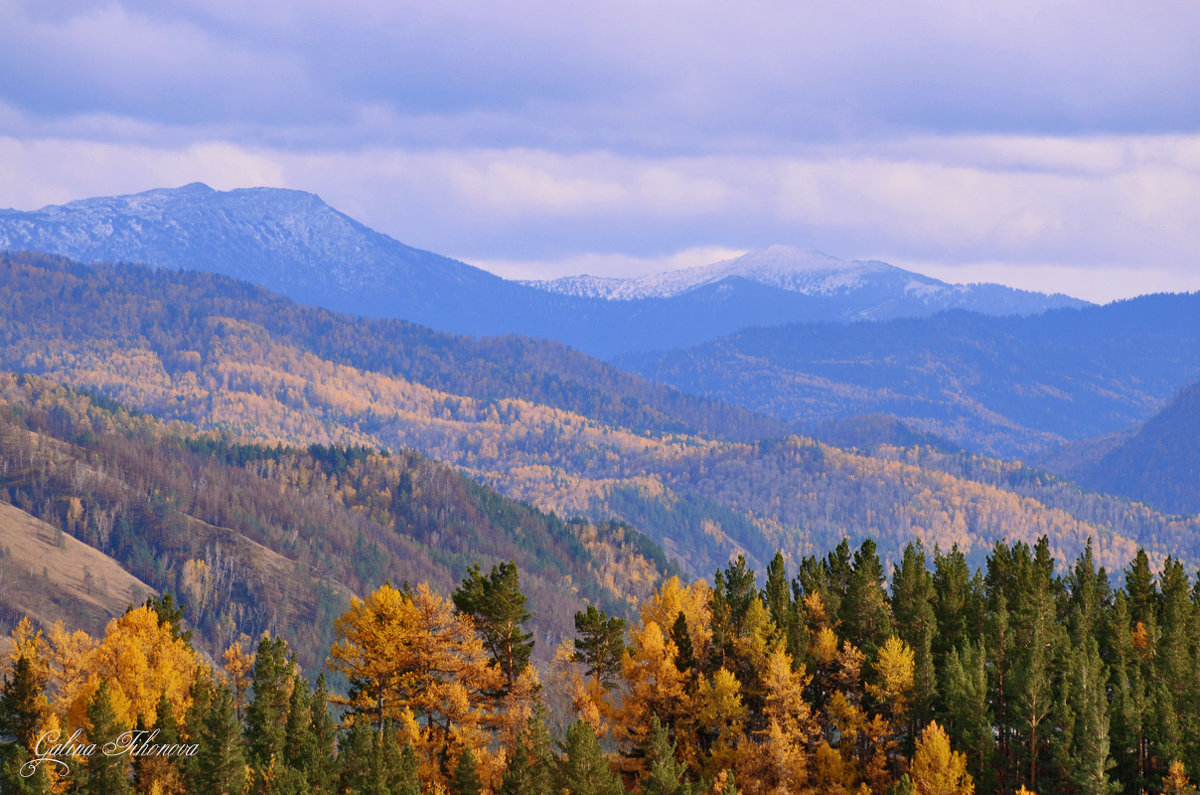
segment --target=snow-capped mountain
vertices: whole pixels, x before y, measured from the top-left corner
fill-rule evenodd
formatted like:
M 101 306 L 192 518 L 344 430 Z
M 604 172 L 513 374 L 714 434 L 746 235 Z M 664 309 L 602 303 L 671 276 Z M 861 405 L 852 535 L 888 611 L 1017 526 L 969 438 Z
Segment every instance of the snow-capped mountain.
M 829 298 L 843 310 L 837 319 L 875 319 L 924 314 L 957 307 L 989 314 L 1033 314 L 1052 308 L 1083 305 L 1087 303 L 1064 295 L 1047 295 L 990 284 L 952 284 L 877 261 L 841 260 L 815 250 L 777 245 L 734 258 L 706 265 L 632 278 L 618 278 L 584 275 L 541 281 L 527 281 L 528 285 L 562 295 L 620 301 L 672 298 L 735 278 L 800 295 Z
M 597 277 L 588 275 L 568 276 L 553 280 L 525 282 L 545 290 L 562 294 L 616 300 L 637 300 L 647 298 L 667 298 L 734 276 L 745 278 L 754 282 L 808 295 L 828 294 L 861 283 L 868 273 L 895 268 L 879 262 L 850 262 L 834 258 L 818 251 L 780 245 L 775 245 L 763 250 L 749 253 L 739 257 L 706 265 L 630 278 Z
M 479 335 L 523 334 L 558 340 L 602 358 L 633 350 L 659 350 L 693 345 L 749 327 L 805 321 L 845 321 L 927 315 L 951 307 L 991 314 L 1032 314 L 1084 302 L 992 285 L 951 285 L 878 262 L 846 262 L 815 252 L 778 246 L 725 262 L 635 280 L 583 277 L 532 284 L 509 281 L 457 260 L 407 246 L 340 213 L 312 194 L 266 187 L 220 192 L 197 182 L 178 189 L 160 189 L 134 195 L 89 199 L 32 211 L 0 210 L 0 249 L 44 251 L 82 261 L 132 262 L 177 269 L 212 271 L 256 283 L 300 301 L 354 314 L 405 319 L 446 331 Z

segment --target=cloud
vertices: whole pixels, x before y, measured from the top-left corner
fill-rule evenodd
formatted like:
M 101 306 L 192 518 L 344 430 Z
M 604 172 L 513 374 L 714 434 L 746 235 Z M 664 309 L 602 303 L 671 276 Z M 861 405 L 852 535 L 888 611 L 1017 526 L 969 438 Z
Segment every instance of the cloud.
M 691 2 L 574 4 L 539 0 L 520 6 L 478 2 L 367 2 L 336 6 L 314 0 L 195 3 L 137 0 L 97 4 L 24 0 L 0 5 L 0 99 L 49 121 L 91 114 L 125 116 L 147 125 L 224 126 L 235 143 L 296 148 L 370 146 L 505 148 L 683 155 L 774 151 L 779 155 L 798 143 L 865 141 L 916 133 L 947 135 L 995 133 L 1062 136 L 1198 131 L 1200 108 L 1192 99 L 1200 88 L 1200 6 L 1187 0 L 1142 3 L 1014 1 L 1002 4 L 950 4 L 916 0 L 823 4 L 762 0 L 745 4 Z
M 201 180 L 220 188 L 271 185 L 311 190 L 337 208 L 405 242 L 523 276 L 562 275 L 570 268 L 626 274 L 656 270 L 673 257 L 713 248 L 736 252 L 781 243 L 818 248 L 836 256 L 928 264 L 953 281 L 976 278 L 983 262 L 1019 268 L 1064 267 L 1058 288 L 1078 294 L 1099 288 L 1100 281 L 1067 290 L 1065 280 L 1099 267 L 1123 290 L 1138 286 L 1128 274 L 1144 271 L 1155 288 L 1193 289 L 1200 253 L 1200 136 L 1114 136 L 1078 139 L 988 136 L 894 138 L 876 146 L 822 144 L 787 155 L 626 156 L 614 153 L 567 154 L 533 149 L 379 149 L 327 152 L 203 142 L 176 148 L 82 141 L 0 139 L 0 204 L 27 209 L 90 195 L 129 192 Z

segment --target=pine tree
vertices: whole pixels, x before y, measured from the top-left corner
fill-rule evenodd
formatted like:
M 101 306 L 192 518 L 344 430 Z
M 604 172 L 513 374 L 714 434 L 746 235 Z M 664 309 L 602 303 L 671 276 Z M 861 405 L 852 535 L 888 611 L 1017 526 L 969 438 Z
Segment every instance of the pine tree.
M 891 632 L 891 617 L 884 586 L 885 581 L 883 568 L 878 556 L 876 544 L 872 538 L 864 540 L 858 551 L 854 554 L 853 566 L 839 614 L 842 621 L 843 637 L 871 657 Z
M 550 736 L 545 723 L 546 709 L 540 703 L 528 720 L 526 727 L 519 736 L 516 747 L 512 750 L 499 792 L 503 795 L 551 795 L 554 791 L 554 783 L 557 773 L 557 763 L 552 750 Z
M 948 721 L 949 733 L 954 745 L 962 750 L 968 761 L 968 769 L 976 780 L 984 782 L 992 778 L 991 761 L 995 743 L 988 697 L 989 688 L 985 665 L 985 651 L 982 640 L 977 643 L 966 642 L 961 650 L 951 650 L 943 667 L 945 712 Z
M 583 721 L 577 721 L 569 726 L 564 747 L 564 757 L 560 764 L 559 777 L 559 786 L 568 790 L 573 795 L 624 795 L 624 788 L 619 778 L 614 774 L 590 724 Z
M 282 762 L 288 726 L 289 691 L 294 671 L 294 666 L 288 645 L 282 638 L 264 637 L 259 644 L 252 673 L 253 696 L 247 708 L 245 734 L 248 763 L 261 775 L 272 767 L 272 760 L 278 759 Z
M 179 756 L 139 755 L 134 760 L 134 779 L 139 792 L 148 792 L 155 787 L 161 793 L 176 793 L 182 791 L 183 783 Z M 179 727 L 175 717 L 174 706 L 163 691 L 156 711 L 157 721 L 153 729 L 158 731 L 153 740 L 155 744 L 166 746 L 174 745 L 180 742 Z
M 670 742 L 668 732 L 655 715 L 651 721 L 649 740 L 645 753 L 645 757 L 648 764 L 648 773 L 641 783 L 642 792 L 646 795 L 681 795 L 691 791 L 684 777 L 686 765 L 675 760 L 675 744 Z
M 309 707 L 313 749 L 311 757 L 306 764 L 306 769 L 309 787 L 317 795 L 334 792 L 337 769 L 337 737 L 336 726 L 329 710 L 329 693 L 324 672 L 318 678 L 316 688 L 311 697 Z
M 492 660 L 504 674 L 507 691 L 511 691 L 516 678 L 528 664 L 533 648 L 532 633 L 524 631 L 523 626 L 531 617 L 526 608 L 526 599 L 519 589 L 518 571 L 514 562 L 510 561 L 492 567 L 490 574 L 484 578 L 477 562 L 468 572 L 462 583 L 453 595 L 454 604 L 459 611 L 472 617 Z
M 617 682 L 625 649 L 625 620 L 620 618 L 609 618 L 606 613 L 589 604 L 585 610 L 577 612 L 575 618 L 577 637 L 574 642 L 575 650 L 573 659 L 585 663 L 587 675 L 595 678 L 600 685 L 606 689 L 610 688 Z
M 467 745 L 463 750 L 456 765 L 450 790 L 453 795 L 480 795 L 482 788 L 479 776 L 477 759 L 472 749 Z
M 129 758 L 126 754 L 104 753 L 104 747 L 110 744 L 117 745 L 117 740 L 127 729 L 119 724 L 111 702 L 107 683 L 102 682 L 89 702 L 87 716 L 91 727 L 88 732 L 89 742 L 96 747 L 96 752 L 87 757 L 81 773 L 78 791 L 83 795 L 129 795 L 133 792 L 128 771 Z
M 241 731 L 237 724 L 232 695 L 228 687 L 219 684 L 211 691 L 211 702 L 197 716 L 199 728 L 198 736 L 192 740 L 199 746 L 190 783 L 192 791 L 215 795 L 238 795 L 244 791 L 246 784 L 246 769 L 241 741 Z M 189 729 L 193 725 L 189 719 Z
M 1067 739 L 1070 745 L 1066 760 L 1069 779 L 1083 795 L 1108 795 L 1119 790 L 1121 786 L 1110 780 L 1108 772 L 1113 766 L 1110 751 L 1108 705 L 1106 693 L 1107 673 L 1101 661 L 1095 637 L 1085 638 L 1083 647 L 1074 649 L 1071 656 L 1071 711 L 1073 715 L 1073 732 Z

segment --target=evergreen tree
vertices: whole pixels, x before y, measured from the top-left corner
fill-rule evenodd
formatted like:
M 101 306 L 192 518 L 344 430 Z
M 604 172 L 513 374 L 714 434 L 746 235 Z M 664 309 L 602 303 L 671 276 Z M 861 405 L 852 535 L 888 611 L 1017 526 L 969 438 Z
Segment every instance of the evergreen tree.
M 506 691 L 511 691 L 516 678 L 528 664 L 533 648 L 532 633 L 524 631 L 523 626 L 531 617 L 526 608 L 526 598 L 519 589 L 518 571 L 514 562 L 510 561 L 492 567 L 490 574 L 484 578 L 477 563 L 471 568 L 453 596 L 454 604 L 459 611 L 472 617 L 492 660 L 505 675 Z
M 127 729 L 119 724 L 111 702 L 107 683 L 102 682 L 88 704 L 87 715 L 90 726 L 88 733 L 89 742 L 96 747 L 96 752 L 86 757 L 81 773 L 77 791 L 83 795 L 129 795 L 133 792 L 128 771 L 129 757 L 125 754 L 104 753 L 104 747 L 110 743 L 116 745 L 118 739 Z
M 157 784 L 158 790 L 164 793 L 172 793 L 180 791 L 183 785 L 179 756 L 138 755 L 133 761 L 135 783 L 139 792 L 149 792 Z M 180 743 L 179 727 L 175 717 L 173 703 L 167 698 L 165 689 L 160 697 L 156 710 L 156 724 L 152 729 L 158 731 L 152 742 L 159 745 L 168 746 Z
M 253 696 L 247 708 L 245 735 L 247 750 L 247 761 L 260 775 L 272 767 L 272 761 L 283 756 L 288 726 L 289 692 L 295 667 L 287 643 L 281 638 L 264 637 L 259 643 L 252 673 Z
M 588 605 L 586 609 L 575 614 L 575 625 L 578 637 L 574 640 L 575 651 L 572 659 L 585 663 L 587 675 L 595 677 L 602 687 L 609 689 L 617 682 L 625 649 L 625 619 L 611 617 L 593 605 Z
M 1110 781 L 1109 772 L 1114 765 L 1110 753 L 1108 705 L 1106 693 L 1107 672 L 1101 661 L 1096 640 L 1090 637 L 1084 641 L 1083 647 L 1073 649 L 1071 656 L 1071 695 L 1072 730 L 1065 738 L 1070 745 L 1065 757 L 1067 776 L 1078 792 L 1088 795 L 1110 795 L 1120 789 L 1120 785 Z
M 564 747 L 564 757 L 560 764 L 559 777 L 559 786 L 570 791 L 574 795 L 624 795 L 625 790 L 619 778 L 614 774 L 590 724 L 583 721 L 577 721 L 569 726 Z
M 466 746 L 460 755 L 459 760 L 455 768 L 451 788 L 452 795 L 480 795 L 482 791 L 482 785 L 479 778 L 477 758 L 470 746 Z
M 15 661 L 11 674 L 5 675 L 0 693 L 0 781 L 7 782 L 15 794 L 49 793 L 49 772 L 43 763 L 32 775 L 22 775 L 22 768 L 29 760 L 45 713 L 44 680 L 38 672 L 41 666 L 35 665 L 27 655 L 23 654 Z
M 985 664 L 985 651 L 982 640 L 978 643 L 966 642 L 961 650 L 952 650 L 946 659 L 943 672 L 944 682 L 943 686 L 948 732 L 955 747 L 960 749 L 967 758 L 968 769 L 976 781 L 987 782 L 992 779 L 991 761 L 995 743 L 989 704 L 989 687 Z
M 969 626 L 970 570 L 963 554 L 955 544 L 949 553 L 943 555 L 938 549 L 934 550 L 934 570 L 932 576 L 932 588 L 936 596 L 934 607 L 937 625 L 933 646 L 935 658 L 938 664 L 952 649 L 958 649 L 967 638 Z
M 520 735 L 509 759 L 499 791 L 503 795 L 551 795 L 554 791 L 554 782 L 557 772 L 557 763 L 552 750 L 550 736 L 545 723 L 546 709 L 540 703 Z
M 884 586 L 885 581 L 883 567 L 878 556 L 874 539 L 867 538 L 854 556 L 852 569 L 847 586 L 845 598 L 841 606 L 840 615 L 845 639 L 857 646 L 870 658 L 891 633 L 891 618 Z
M 229 688 L 223 685 L 219 685 L 211 690 L 210 701 L 194 718 L 199 727 L 198 735 L 192 739 L 199 747 L 192 769 L 191 784 L 192 791 L 215 795 L 238 795 L 246 789 L 246 771 L 239 727 L 236 720 L 233 698 Z M 189 719 L 189 729 L 194 724 Z
M 318 677 L 316 688 L 311 697 L 309 706 L 312 741 L 312 754 L 305 767 L 309 786 L 314 794 L 332 793 L 335 787 L 337 768 L 337 737 L 336 726 L 329 709 L 329 693 L 324 673 Z
M 645 755 L 648 766 L 648 772 L 641 784 L 643 795 L 683 795 L 691 791 L 684 777 L 687 765 L 675 759 L 675 744 L 670 742 L 668 731 L 654 715 L 651 721 L 650 733 Z

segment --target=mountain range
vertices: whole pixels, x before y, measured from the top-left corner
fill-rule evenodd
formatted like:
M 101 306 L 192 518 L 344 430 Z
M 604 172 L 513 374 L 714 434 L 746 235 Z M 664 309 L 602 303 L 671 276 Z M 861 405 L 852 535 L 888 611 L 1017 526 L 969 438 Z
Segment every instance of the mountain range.
M 65 532 L 112 559 L 88 558 L 89 571 L 124 571 L 153 587 L 191 595 L 195 622 L 215 649 L 235 632 L 302 624 L 328 634 L 339 604 L 383 579 L 429 580 L 445 591 L 474 559 L 519 559 L 533 600 L 551 619 L 537 630 L 549 645 L 570 632 L 571 611 L 585 599 L 622 611 L 624 594 L 644 594 L 672 570 L 704 577 L 739 554 L 760 570 L 780 550 L 791 568 L 843 539 L 875 538 L 886 565 L 914 538 L 981 563 L 997 541 L 1049 539 L 1054 558 L 1072 561 L 1091 539 L 1097 561 L 1116 571 L 1143 545 L 1156 563 L 1169 555 L 1200 562 L 1200 520 L 1193 455 L 1200 374 L 1200 295 L 1149 296 L 1104 306 L 990 286 L 953 286 L 877 262 L 843 262 L 812 251 L 777 247 L 701 268 L 634 280 L 571 279 L 522 285 L 390 239 L 334 211 L 312 194 L 264 189 L 224 192 L 193 186 L 0 215 L 0 246 L 73 254 L 0 254 L 0 372 L 0 453 L 0 500 L 26 513 L 3 526 Z M 80 621 L 96 622 L 98 600 L 73 562 L 61 577 Z M 0 559 L 24 595 L 44 590 L 30 550 Z M 218 582 L 232 613 L 222 613 L 203 582 Z M 324 640 L 314 637 L 301 656 L 313 664 Z M 0 601 L 0 620 L 23 607 Z M 260 611 L 261 604 L 291 604 L 281 612 Z
M 923 316 L 954 308 L 994 315 L 1031 315 L 1055 308 L 1086 306 L 1087 302 L 1059 294 L 1049 295 L 992 284 L 952 284 L 877 261 L 844 261 L 817 251 L 777 245 L 721 262 L 634 278 L 597 277 L 584 275 L 524 283 L 552 293 L 625 302 L 675 298 L 710 287 L 731 290 L 742 281 L 813 299 L 806 313 L 799 312 L 788 320 L 873 320 Z M 771 319 L 745 325 L 766 325 L 786 321 Z
M 952 285 L 881 263 L 844 262 L 813 252 L 781 246 L 679 274 L 617 283 L 582 279 L 537 283 L 515 283 L 448 257 L 410 247 L 357 222 L 306 192 L 269 188 L 217 191 L 197 182 L 177 189 L 160 189 L 133 195 L 82 200 L 32 211 L 0 210 L 0 249 L 44 251 L 82 262 L 136 262 L 164 268 L 211 271 L 250 281 L 300 301 L 358 315 L 403 319 L 453 333 L 480 335 L 521 334 L 557 340 L 602 358 L 633 350 L 661 350 L 700 343 L 748 327 L 808 320 L 845 320 L 923 315 L 954 307 L 997 315 L 1037 313 L 1050 308 L 1085 305 L 1076 299 L 1031 293 L 997 285 Z
M 1057 558 L 1073 559 L 1089 536 L 1097 541 L 1097 558 L 1116 565 L 1143 543 L 1155 554 L 1200 555 L 1192 522 L 1178 523 L 1145 508 L 1082 492 L 1071 484 L 1029 468 L 897 436 L 848 451 L 789 433 L 769 418 L 650 384 L 554 343 L 516 338 L 481 341 L 447 335 L 398 321 L 364 320 L 296 304 L 258 288 L 211 274 L 104 265 L 83 266 L 41 255 L 0 257 L 0 286 L 14 307 L 0 334 L 0 368 L 31 373 L 77 388 L 86 388 L 166 420 L 182 421 L 256 444 L 337 444 L 398 451 L 410 449 L 447 464 L 504 494 L 563 516 L 626 520 L 656 542 L 689 574 L 704 574 L 741 553 L 755 566 L 764 566 L 779 549 L 792 564 L 816 549 L 832 547 L 843 537 L 875 537 L 885 558 L 892 560 L 913 537 L 947 548 L 954 544 L 980 562 L 994 540 L 1052 536 Z

